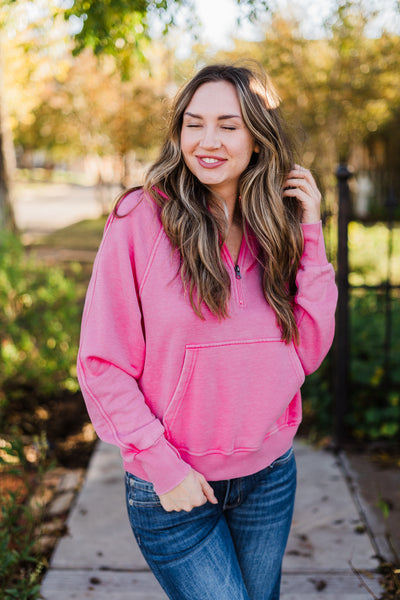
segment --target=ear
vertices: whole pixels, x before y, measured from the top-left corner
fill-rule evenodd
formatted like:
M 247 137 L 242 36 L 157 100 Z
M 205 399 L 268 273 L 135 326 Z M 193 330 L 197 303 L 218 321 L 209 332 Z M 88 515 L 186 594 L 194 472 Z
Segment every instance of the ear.
M 258 154 L 260 152 L 260 148 L 258 144 L 259 143 L 255 143 L 253 151 L 254 152 Z

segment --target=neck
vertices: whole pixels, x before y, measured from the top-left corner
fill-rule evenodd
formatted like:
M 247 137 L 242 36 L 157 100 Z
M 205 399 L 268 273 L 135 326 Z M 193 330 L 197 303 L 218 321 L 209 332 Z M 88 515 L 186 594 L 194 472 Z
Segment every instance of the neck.
M 233 224 L 241 223 L 241 213 L 240 206 L 237 194 L 227 197 L 220 197 L 214 196 L 218 204 L 224 206 L 224 211 L 226 214 L 229 229 Z

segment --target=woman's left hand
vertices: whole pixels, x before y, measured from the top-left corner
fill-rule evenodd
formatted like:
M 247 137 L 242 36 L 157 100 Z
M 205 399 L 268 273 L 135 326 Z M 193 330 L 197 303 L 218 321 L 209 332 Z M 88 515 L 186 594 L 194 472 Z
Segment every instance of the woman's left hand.
M 284 185 L 283 197 L 296 197 L 302 205 L 303 210 L 302 223 L 315 223 L 320 221 L 320 212 L 321 194 L 310 171 L 296 164 L 289 173 Z

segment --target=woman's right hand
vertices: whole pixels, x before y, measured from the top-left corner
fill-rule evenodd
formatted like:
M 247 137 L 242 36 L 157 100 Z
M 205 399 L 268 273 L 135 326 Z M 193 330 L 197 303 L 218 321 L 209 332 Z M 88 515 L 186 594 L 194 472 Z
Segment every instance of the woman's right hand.
M 208 501 L 214 504 L 218 503 L 212 488 L 203 475 L 192 469 L 183 481 L 169 492 L 159 496 L 162 507 L 168 512 L 175 511 L 184 511 L 189 512 L 195 507 L 201 506 Z

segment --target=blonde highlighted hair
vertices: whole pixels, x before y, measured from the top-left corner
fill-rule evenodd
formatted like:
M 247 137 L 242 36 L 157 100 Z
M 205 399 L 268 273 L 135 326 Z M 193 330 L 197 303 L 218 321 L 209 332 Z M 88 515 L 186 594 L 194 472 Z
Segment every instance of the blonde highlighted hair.
M 187 167 L 183 159 L 180 143 L 183 115 L 197 89 L 205 83 L 224 81 L 231 83 L 236 89 L 244 122 L 258 147 L 239 181 L 240 209 L 245 236 L 249 230 L 256 238 L 259 246 L 258 260 L 261 266 L 261 283 L 266 300 L 274 311 L 285 342 L 298 339 L 298 331 L 294 316 L 293 305 L 296 288 L 295 279 L 303 249 L 303 239 L 300 225 L 301 217 L 301 205 L 296 198 L 282 198 L 284 182 L 294 163 L 292 146 L 287 137 L 279 111 L 279 99 L 270 81 L 264 73 L 257 74 L 247 67 L 222 64 L 205 66 L 178 92 L 173 105 L 165 141 L 158 158 L 150 168 L 145 179 L 144 190 L 160 205 L 163 227 L 173 246 L 180 253 L 180 275 L 193 309 L 199 317 L 203 318 L 202 309 L 204 305 L 219 318 L 228 318 L 228 302 L 230 294 L 230 278 L 221 257 L 221 248 L 227 233 L 226 214 L 220 200 L 212 195 L 209 189 L 198 180 Z

